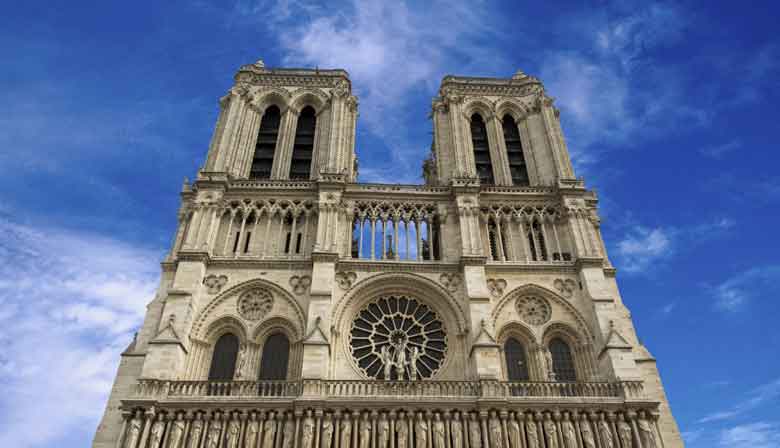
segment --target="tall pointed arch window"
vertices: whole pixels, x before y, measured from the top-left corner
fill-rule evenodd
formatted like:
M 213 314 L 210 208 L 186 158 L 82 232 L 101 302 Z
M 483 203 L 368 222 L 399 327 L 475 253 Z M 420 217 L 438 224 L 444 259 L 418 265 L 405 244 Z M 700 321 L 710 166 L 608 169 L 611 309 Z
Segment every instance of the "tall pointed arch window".
M 281 115 L 279 108 L 274 105 L 270 105 L 266 110 L 261 121 L 260 127 L 249 177 L 255 179 L 267 179 L 271 177 L 271 172 L 273 164 L 276 145 L 278 137 Z
M 288 338 L 282 333 L 275 333 L 267 338 L 263 347 L 259 377 L 260 380 L 287 380 L 288 368 L 290 345 Z
M 233 379 L 235 370 L 236 360 L 239 348 L 239 341 L 238 337 L 231 333 L 226 333 L 219 338 L 215 344 L 209 372 L 208 379 L 212 381 L 229 381 Z
M 512 179 L 512 184 L 516 186 L 525 186 L 529 185 L 529 180 L 526 162 L 524 158 L 523 149 L 517 124 L 512 116 L 508 114 L 502 119 L 502 126 L 510 172 Z
M 475 113 L 471 118 L 471 136 L 477 175 L 483 184 L 494 184 L 493 170 L 488 141 L 486 126 L 484 120 L 480 115 Z
M 504 344 L 504 348 L 507 371 L 507 381 L 529 381 L 529 374 L 525 348 L 521 342 L 514 337 L 510 337 Z
M 310 176 L 316 125 L 316 116 L 315 111 L 311 106 L 307 106 L 301 112 L 298 118 L 292 156 L 289 179 L 304 179 L 308 180 Z
M 576 381 L 576 372 L 573 357 L 569 345 L 560 338 L 553 338 L 549 344 L 549 348 L 553 363 L 553 371 L 555 374 L 555 378 L 557 381 L 568 382 Z
M 527 233 L 528 245 L 531 260 L 536 261 L 548 261 L 547 250 L 547 245 L 541 223 L 538 219 L 533 219 L 531 223 L 528 226 Z

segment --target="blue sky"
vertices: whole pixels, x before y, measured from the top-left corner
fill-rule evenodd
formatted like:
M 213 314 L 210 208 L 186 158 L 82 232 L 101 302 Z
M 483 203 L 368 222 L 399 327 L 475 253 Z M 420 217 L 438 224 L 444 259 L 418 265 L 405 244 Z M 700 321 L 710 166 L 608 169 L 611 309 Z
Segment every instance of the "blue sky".
M 361 102 L 357 143 L 362 181 L 419 182 L 420 165 L 431 141 L 430 102 L 444 74 L 509 76 L 519 69 L 542 78 L 561 111 L 562 125 L 579 174 L 600 194 L 604 236 L 641 338 L 658 360 L 672 408 L 690 447 L 780 447 L 780 365 L 776 289 L 780 276 L 777 231 L 780 220 L 780 158 L 775 137 L 779 115 L 780 43 L 775 35 L 779 6 L 770 2 L 488 2 L 456 0 L 388 6 L 374 0 L 326 3 L 199 0 L 195 2 L 7 2 L 0 17 L 0 101 L 0 257 L 0 418 L 0 447 L 88 446 L 115 373 L 119 352 L 129 343 L 158 282 L 158 264 L 172 237 L 181 182 L 203 162 L 218 110 L 216 100 L 227 91 L 238 66 L 263 58 L 268 66 L 346 67 Z

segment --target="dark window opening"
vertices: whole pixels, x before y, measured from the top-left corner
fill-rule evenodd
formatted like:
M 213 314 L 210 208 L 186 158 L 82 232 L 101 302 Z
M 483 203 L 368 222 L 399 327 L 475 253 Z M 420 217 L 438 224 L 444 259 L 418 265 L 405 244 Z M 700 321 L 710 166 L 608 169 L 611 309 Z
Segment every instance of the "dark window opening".
M 233 379 L 235 369 L 236 359 L 239 347 L 239 341 L 237 337 L 230 333 L 226 333 L 219 338 L 215 345 L 208 377 L 209 381 L 229 381 Z
M 498 250 L 497 231 L 495 223 L 491 219 L 488 224 L 488 234 L 490 254 L 492 260 L 498 260 L 499 258 Z
M 251 236 L 252 235 L 251 231 L 248 231 L 247 234 L 243 250 L 244 253 L 247 253 L 249 249 L 250 242 Z
M 300 254 L 301 252 L 301 247 L 302 233 L 298 233 L 297 235 L 295 248 L 295 252 L 296 254 Z
M 553 370 L 557 381 L 566 382 L 572 382 L 576 381 L 576 373 L 573 359 L 569 345 L 560 338 L 554 338 L 549 345 L 549 349 L 552 357 L 553 365 Z
M 278 106 L 272 105 L 266 109 L 262 119 L 260 127 L 250 173 L 250 178 L 255 179 L 267 179 L 271 177 L 271 172 L 273 164 L 275 150 L 281 118 L 281 114 Z
M 529 181 L 526 163 L 524 157 L 523 150 L 518 127 L 514 119 L 511 115 L 506 115 L 502 121 L 503 132 L 511 176 L 513 185 L 520 186 L 525 186 L 529 185 Z
M 298 118 L 292 156 L 289 179 L 309 179 L 313 154 L 316 124 L 316 117 L 314 109 L 310 106 L 306 106 L 301 112 Z
M 285 246 L 284 253 L 289 253 L 290 251 L 291 234 L 289 231 L 286 235 Z
M 276 333 L 268 337 L 263 347 L 259 376 L 259 380 L 287 380 L 289 356 L 289 340 L 283 333 Z
M 237 252 L 238 248 L 239 241 L 240 237 L 240 231 L 237 231 L 235 237 L 232 251 L 233 253 Z
M 471 118 L 471 135 L 477 175 L 483 184 L 494 184 L 493 169 L 491 160 L 485 123 L 479 114 L 474 114 Z
M 507 367 L 507 379 L 510 381 L 529 381 L 529 374 L 525 348 L 516 338 L 509 338 L 506 342 L 504 347 Z

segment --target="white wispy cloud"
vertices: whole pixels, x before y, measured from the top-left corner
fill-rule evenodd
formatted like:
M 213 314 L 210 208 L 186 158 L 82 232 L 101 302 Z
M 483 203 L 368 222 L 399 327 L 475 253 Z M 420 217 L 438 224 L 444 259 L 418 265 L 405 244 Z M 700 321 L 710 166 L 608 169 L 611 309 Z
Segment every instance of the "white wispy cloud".
M 713 292 L 715 300 L 715 307 L 721 311 L 734 312 L 743 309 L 751 299 L 760 291 L 764 291 L 773 286 L 776 281 L 780 279 L 780 265 L 769 265 L 765 266 L 759 266 L 739 273 L 721 283 L 713 288 Z
M 65 230 L 52 225 L 29 226 L 0 217 L 0 256 L 4 261 L 0 268 L 0 339 L 4 350 L 0 356 L 0 405 L 4 417 L 0 423 L 0 446 L 48 447 L 73 434 L 91 434 L 85 428 L 96 428 L 115 375 L 120 353 L 132 338 L 132 333 L 142 320 L 146 304 L 152 299 L 158 278 L 159 251 L 139 247 L 94 234 Z
M 628 272 L 634 273 L 644 271 L 653 263 L 670 255 L 673 251 L 672 239 L 668 231 L 660 227 L 651 229 L 640 226 L 635 226 L 625 238 L 618 243 L 617 247 L 618 251 L 618 255 L 621 261 L 620 266 Z
M 780 444 L 780 425 L 775 422 L 759 421 L 735 426 L 721 431 L 719 439 L 719 446 L 726 448 L 777 448 Z
M 743 146 L 741 140 L 735 139 L 728 142 L 717 145 L 703 148 L 698 151 L 703 155 L 711 158 L 718 159 L 722 158 L 726 154 L 735 151 L 739 149 Z
M 775 402 L 780 393 L 780 378 L 757 387 L 748 393 L 748 398 L 740 402 L 728 409 L 712 413 L 705 416 L 698 420 L 699 424 L 730 419 L 743 414 L 765 404 Z

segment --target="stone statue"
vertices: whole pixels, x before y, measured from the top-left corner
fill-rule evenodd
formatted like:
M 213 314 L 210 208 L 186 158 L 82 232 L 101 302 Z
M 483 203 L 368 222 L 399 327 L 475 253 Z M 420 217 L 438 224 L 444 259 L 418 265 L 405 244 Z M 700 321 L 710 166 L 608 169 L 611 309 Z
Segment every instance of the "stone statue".
M 152 426 L 150 435 L 149 440 L 149 448 L 159 448 L 162 440 L 165 428 L 165 423 L 159 418 Z
M 360 448 L 371 448 L 371 433 L 372 425 L 368 413 L 364 413 L 363 418 L 360 423 Z
M 413 347 L 411 355 L 411 359 L 409 367 L 410 367 L 410 378 L 413 382 L 417 380 L 417 361 L 420 359 L 421 355 L 419 351 L 418 347 Z
M 206 444 L 206 448 L 218 448 L 219 443 L 221 434 L 222 424 L 220 420 L 216 419 L 210 422 L 208 430 Z
M 491 447 L 503 448 L 504 444 L 503 442 L 501 423 L 497 417 L 495 412 L 491 412 L 489 420 L 489 429 L 490 435 Z
M 246 363 L 247 353 L 247 349 L 246 344 L 241 344 L 237 355 L 235 371 L 234 375 L 234 379 L 238 380 L 243 379 L 244 375 L 244 368 Z
M 655 434 L 650 423 L 644 419 L 640 419 L 638 425 L 642 444 L 643 448 L 657 448 Z
M 274 445 L 274 441 L 276 430 L 276 422 L 273 413 L 270 413 L 264 423 L 263 428 L 263 439 L 262 448 L 272 448 Z
M 180 416 L 171 423 L 170 433 L 168 443 L 168 448 L 180 448 L 181 443 L 183 434 L 184 434 L 185 424 L 183 420 L 182 421 Z
M 581 431 L 584 448 L 594 448 L 596 447 L 594 435 L 589 422 L 583 418 L 580 424 Z
M 333 422 L 330 414 L 326 414 L 322 422 L 321 435 L 321 444 L 322 448 L 331 448 L 334 429 Z
M 226 437 L 226 443 L 225 448 L 237 448 L 239 441 L 241 426 L 238 420 L 232 419 L 228 424 L 227 432 Z
M 632 430 L 630 424 L 623 420 L 618 421 L 618 433 L 621 443 L 622 447 L 632 447 Z
M 471 414 L 468 425 L 470 448 L 481 448 L 482 444 L 481 439 L 481 433 L 480 424 L 475 414 Z
M 528 415 L 526 427 L 526 431 L 528 440 L 528 448 L 539 448 L 539 437 L 537 425 L 533 419 L 531 415 Z
M 401 414 L 399 418 L 395 424 L 395 428 L 397 435 L 397 448 L 407 448 L 408 439 L 409 433 L 409 427 L 404 414 Z
M 415 422 L 415 448 L 427 448 L 428 434 L 428 426 L 426 422 L 422 413 L 418 413 L 417 418 Z
M 573 423 L 567 419 L 562 424 L 562 429 L 563 437 L 565 448 L 577 448 L 577 440 L 575 431 Z
M 510 418 L 507 427 L 510 446 L 513 448 L 521 448 L 521 431 L 519 423 L 515 418 Z
M 391 375 L 394 364 L 388 345 L 383 345 L 380 351 L 380 356 L 383 362 L 384 380 L 389 381 L 391 380 Z
M 395 364 L 396 372 L 399 382 L 400 381 L 404 380 L 404 373 L 407 363 L 405 347 L 406 346 L 402 345 L 397 349 L 396 356 L 396 360 Z
M 308 410 L 304 419 L 303 424 L 301 440 L 301 448 L 312 448 L 314 440 L 314 430 L 315 422 L 312 416 L 311 410 Z
M 445 425 L 443 421 L 441 420 L 440 416 L 437 412 L 434 417 L 433 428 L 433 442 L 434 448 L 446 448 L 445 442 L 446 440 L 446 434 Z
M 197 419 L 192 422 L 191 427 L 191 431 L 189 439 L 189 447 L 194 448 L 198 447 L 200 443 L 200 439 L 203 427 L 203 423 L 201 419 Z
M 614 448 L 613 435 L 608 422 L 604 420 L 601 420 L 598 425 L 599 433 L 601 440 L 602 444 L 602 448 Z
M 452 448 L 463 448 L 463 430 L 462 423 L 459 417 L 459 414 L 456 413 L 453 417 L 451 424 Z
M 143 421 L 141 418 L 141 411 L 136 411 L 134 418 L 130 420 L 126 438 L 125 443 L 125 448 L 135 448 L 138 443 L 142 429 Z
M 352 424 L 349 414 L 343 416 L 340 425 L 340 448 L 351 448 L 351 436 Z
M 288 415 L 288 418 L 286 418 L 283 428 L 283 435 L 282 448 L 291 448 L 293 447 L 295 431 L 295 424 L 292 415 Z
M 546 366 L 547 370 L 548 380 L 552 381 L 556 381 L 556 376 L 554 370 L 554 366 L 552 356 L 550 351 L 548 348 L 544 348 L 543 351 Z
M 377 426 L 377 433 L 378 431 L 377 440 L 377 448 L 387 448 L 390 436 L 389 431 L 390 431 L 389 424 L 384 413 L 383 413 L 378 421 Z
M 554 421 L 548 419 L 544 423 L 544 431 L 546 436 L 547 444 L 547 448 L 558 448 L 557 428 Z
M 246 430 L 244 445 L 248 448 L 255 448 L 259 430 L 259 423 L 255 420 L 251 420 L 248 424 Z

